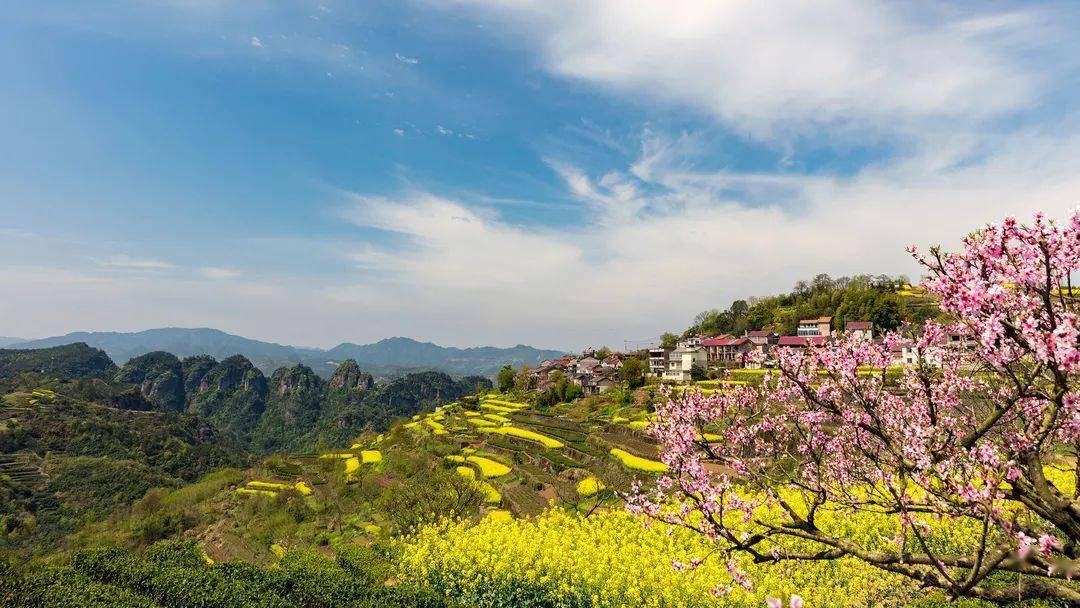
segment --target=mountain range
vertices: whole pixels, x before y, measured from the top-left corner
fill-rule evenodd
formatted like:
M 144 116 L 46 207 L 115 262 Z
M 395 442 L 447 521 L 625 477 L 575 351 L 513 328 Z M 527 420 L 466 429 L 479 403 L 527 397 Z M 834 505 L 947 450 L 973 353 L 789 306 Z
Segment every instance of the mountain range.
M 398 375 L 406 370 L 435 369 L 457 376 L 479 375 L 492 377 L 503 365 L 535 365 L 544 360 L 561 356 L 564 352 L 519 345 L 508 348 L 486 347 L 463 348 L 447 347 L 402 337 L 388 338 L 372 344 L 344 343 L 328 350 L 293 346 L 255 340 L 208 328 L 159 328 L 136 332 L 75 332 L 60 336 L 0 344 L 9 348 L 28 349 L 46 348 L 81 342 L 105 351 L 111 359 L 121 365 L 130 359 L 152 352 L 165 351 L 182 358 L 206 354 L 220 360 L 236 354 L 243 355 L 265 374 L 270 374 L 277 368 L 302 363 L 327 379 L 342 360 L 353 359 L 366 370 L 381 376 Z

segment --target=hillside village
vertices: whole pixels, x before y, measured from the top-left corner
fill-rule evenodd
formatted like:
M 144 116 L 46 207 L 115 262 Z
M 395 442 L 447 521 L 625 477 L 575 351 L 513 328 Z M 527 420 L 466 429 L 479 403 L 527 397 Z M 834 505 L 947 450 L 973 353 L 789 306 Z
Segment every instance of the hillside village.
M 597 351 L 587 350 L 579 357 L 565 356 L 559 359 L 544 361 L 541 365 L 523 372 L 530 380 L 529 387 L 543 390 L 561 376 L 569 379 L 586 394 L 599 394 L 615 388 L 625 375 L 620 373 L 627 360 L 635 359 L 647 361 L 646 373 L 648 382 L 685 385 L 704 380 L 725 380 L 736 369 L 768 370 L 774 368 L 778 350 L 785 348 L 801 349 L 823 345 L 834 340 L 847 339 L 883 341 L 882 332 L 870 321 L 852 320 L 837 328 L 831 315 L 799 320 L 796 335 L 781 335 L 774 331 L 763 330 L 747 331 L 741 336 L 726 334 L 711 336 L 695 334 L 684 337 L 672 347 L 657 346 L 636 352 L 611 352 L 598 356 Z M 891 365 L 896 367 L 917 364 L 917 353 L 909 346 L 893 347 Z M 971 338 L 951 333 L 947 338 L 947 348 L 969 349 Z

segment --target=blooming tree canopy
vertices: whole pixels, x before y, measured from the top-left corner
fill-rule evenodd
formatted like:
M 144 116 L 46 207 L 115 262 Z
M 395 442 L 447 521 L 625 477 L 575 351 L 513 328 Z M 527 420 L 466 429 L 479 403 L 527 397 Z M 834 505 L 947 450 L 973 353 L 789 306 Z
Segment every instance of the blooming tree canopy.
M 1080 299 L 1070 280 L 1080 264 L 1080 209 L 1063 223 L 1038 215 L 1026 226 L 1011 218 L 968 235 L 957 253 L 910 251 L 927 272 L 923 287 L 937 298 L 942 313 L 937 320 L 886 335 L 880 340 L 838 339 L 817 348 L 777 349 L 775 371 L 763 383 L 705 395 L 690 390 L 659 407 L 651 432 L 661 444 L 668 473 L 629 496 L 629 509 L 696 530 L 718 541 L 718 547 L 748 553 L 756 562 L 833 559 L 849 556 L 956 597 L 976 597 L 1000 602 L 1029 598 L 1054 598 L 1080 605 L 1080 587 L 1070 581 L 1080 569 L 1080 513 L 1077 454 L 1080 443 L 1080 326 L 1076 315 Z M 898 370 L 892 354 L 904 349 L 913 363 Z M 860 534 L 853 521 L 874 528 L 877 534 Z

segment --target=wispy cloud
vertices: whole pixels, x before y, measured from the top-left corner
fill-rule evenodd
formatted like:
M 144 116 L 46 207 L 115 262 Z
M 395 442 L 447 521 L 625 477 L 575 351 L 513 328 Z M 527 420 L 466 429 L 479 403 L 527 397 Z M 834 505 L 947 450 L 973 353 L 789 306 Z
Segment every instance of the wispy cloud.
M 881 133 L 907 130 L 916 124 L 982 121 L 1031 107 L 1054 78 L 1042 52 L 1053 48 L 1063 57 L 1077 50 L 1076 37 L 1049 11 L 1035 9 L 1006 12 L 988 4 L 980 13 L 929 2 L 914 2 L 900 5 L 866 0 L 830 0 L 808 3 L 776 3 L 748 1 L 655 3 L 648 0 L 529 0 L 507 3 L 496 0 L 463 0 L 511 31 L 515 38 L 534 42 L 547 69 L 555 74 L 662 101 L 685 104 L 704 111 L 743 131 L 765 138 L 784 132 L 804 132 L 853 126 Z
M 221 267 L 204 267 L 199 269 L 199 274 L 204 277 L 213 280 L 231 280 L 239 278 L 242 273 L 233 269 Z
M 252 36 L 250 39 L 250 46 L 257 48 L 263 48 L 264 45 L 258 36 Z
M 164 270 L 174 268 L 174 264 L 165 261 L 149 258 L 144 258 L 134 257 L 124 254 L 118 254 L 99 260 L 98 263 L 101 267 L 115 269 L 138 270 Z
M 394 55 L 396 59 L 400 62 L 411 65 L 415 65 L 420 63 L 420 58 L 408 57 L 403 55 L 399 53 L 395 53 Z

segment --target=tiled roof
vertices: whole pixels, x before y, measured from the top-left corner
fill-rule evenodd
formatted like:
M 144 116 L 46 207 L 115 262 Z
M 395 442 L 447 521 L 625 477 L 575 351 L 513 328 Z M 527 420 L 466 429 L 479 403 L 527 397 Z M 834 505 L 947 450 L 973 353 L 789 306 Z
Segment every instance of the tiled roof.
M 778 346 L 798 347 L 815 346 L 822 345 L 828 341 L 828 337 L 824 336 L 780 336 Z
M 845 331 L 869 330 L 873 328 L 873 323 L 866 321 L 848 321 L 845 325 Z
M 800 320 L 800 324 L 810 324 L 827 323 L 831 323 L 833 317 L 829 316 L 824 316 L 814 319 Z
M 741 337 L 737 338 L 730 336 L 725 337 L 709 338 L 702 341 L 701 345 L 707 347 L 716 346 L 737 346 L 747 342 L 747 337 Z

